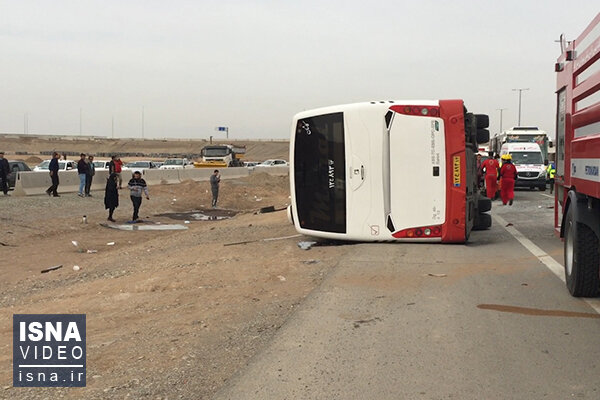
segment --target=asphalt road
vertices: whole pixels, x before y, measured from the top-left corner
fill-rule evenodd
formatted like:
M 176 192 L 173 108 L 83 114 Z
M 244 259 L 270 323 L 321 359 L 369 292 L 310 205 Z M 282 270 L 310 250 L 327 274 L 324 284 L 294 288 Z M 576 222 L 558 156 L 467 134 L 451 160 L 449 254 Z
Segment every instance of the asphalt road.
M 537 191 L 518 191 L 512 208 L 494 201 L 494 226 L 487 231 L 473 233 L 468 245 L 364 244 L 349 245 L 339 265 L 302 305 L 270 344 L 216 395 L 217 399 L 600 399 L 600 315 L 585 301 L 571 297 L 560 279 L 512 235 L 517 232 L 562 265 L 562 242 L 553 234 L 553 199 Z

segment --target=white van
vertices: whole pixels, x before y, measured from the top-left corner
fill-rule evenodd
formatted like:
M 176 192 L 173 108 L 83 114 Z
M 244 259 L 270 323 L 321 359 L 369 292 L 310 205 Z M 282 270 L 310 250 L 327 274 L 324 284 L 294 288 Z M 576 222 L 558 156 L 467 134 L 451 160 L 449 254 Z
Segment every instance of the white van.
M 546 167 L 544 163 L 543 155 L 539 145 L 536 143 L 504 143 L 501 148 L 501 156 L 505 154 L 511 154 L 513 163 L 517 167 L 518 178 L 515 183 L 515 187 L 520 187 L 537 188 L 541 191 L 546 191 Z

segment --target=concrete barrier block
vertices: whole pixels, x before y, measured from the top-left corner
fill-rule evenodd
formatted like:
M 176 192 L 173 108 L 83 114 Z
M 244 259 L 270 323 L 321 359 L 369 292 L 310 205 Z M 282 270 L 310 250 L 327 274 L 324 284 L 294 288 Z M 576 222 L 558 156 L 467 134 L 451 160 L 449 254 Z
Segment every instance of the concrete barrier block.
M 210 168 L 196 168 L 192 169 L 184 169 L 178 170 L 179 174 L 179 178 L 180 182 L 188 180 L 201 181 L 205 181 L 209 180 L 209 176 L 213 174 L 214 169 Z
M 92 191 L 96 190 L 100 190 L 104 191 L 106 187 L 107 177 L 108 179 L 109 174 L 107 170 L 96 170 L 92 182 L 91 189 Z
M 179 169 L 167 169 L 163 170 L 159 169 L 150 169 L 144 171 L 144 180 L 146 180 L 146 183 L 155 185 L 162 184 L 174 184 L 180 182 L 179 173 Z
M 271 167 L 264 167 L 254 168 L 251 173 L 255 174 L 258 173 L 266 173 L 272 175 L 278 175 L 280 176 L 289 174 L 289 166 L 275 166 Z
M 219 170 L 222 179 L 239 178 L 247 176 L 249 176 L 250 172 L 248 168 L 244 167 L 232 167 L 228 168 L 224 168 Z M 214 170 L 210 171 L 214 173 Z

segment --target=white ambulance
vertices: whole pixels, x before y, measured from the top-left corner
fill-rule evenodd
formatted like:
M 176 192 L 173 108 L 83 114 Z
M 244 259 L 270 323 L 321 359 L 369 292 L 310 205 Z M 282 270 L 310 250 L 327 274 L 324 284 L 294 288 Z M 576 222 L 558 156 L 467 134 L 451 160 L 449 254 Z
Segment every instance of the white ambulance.
M 500 155 L 509 154 L 512 156 L 512 162 L 517 167 L 518 178 L 515 183 L 515 187 L 537 188 L 541 191 L 546 191 L 546 167 L 544 163 L 543 155 L 539 145 L 536 143 L 504 143 L 501 148 Z

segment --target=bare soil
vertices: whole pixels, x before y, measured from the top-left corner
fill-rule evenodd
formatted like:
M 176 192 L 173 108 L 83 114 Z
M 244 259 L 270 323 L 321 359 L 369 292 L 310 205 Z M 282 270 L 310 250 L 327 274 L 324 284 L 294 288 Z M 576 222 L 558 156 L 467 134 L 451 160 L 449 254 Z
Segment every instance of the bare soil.
M 0 359 L 0 397 L 14 399 L 89 399 L 122 398 L 207 399 L 269 341 L 298 305 L 322 280 L 335 263 L 341 251 L 340 247 L 316 247 L 304 252 L 296 245 L 303 237 L 225 246 L 230 243 L 296 235 L 296 231 L 288 222 L 284 211 L 262 214 L 255 213 L 259 208 L 272 205 L 282 209 L 289 201 L 288 178 L 254 174 L 246 178 L 222 181 L 219 208 L 238 212 L 233 218 L 216 221 L 190 221 L 188 231 L 120 231 L 100 226 L 106 219 L 102 192 L 93 192 L 92 198 L 80 198 L 73 194 L 65 194 L 59 198 L 36 196 L 22 198 L 0 197 L 0 289 L 1 352 Z M 87 317 L 87 388 L 12 388 L 12 315 L 19 313 L 85 313 Z M 155 214 L 207 209 L 210 203 L 209 184 L 190 181 L 179 184 L 149 187 L 151 199 L 142 203 L 141 215 L 147 222 L 181 223 Z M 122 190 L 115 216 L 119 224 L 129 220 L 132 210 L 129 194 Z M 62 264 L 58 270 L 42 274 L 41 269 Z M 89 223 L 81 222 L 85 214 Z M 98 251 L 88 255 L 87 249 Z

